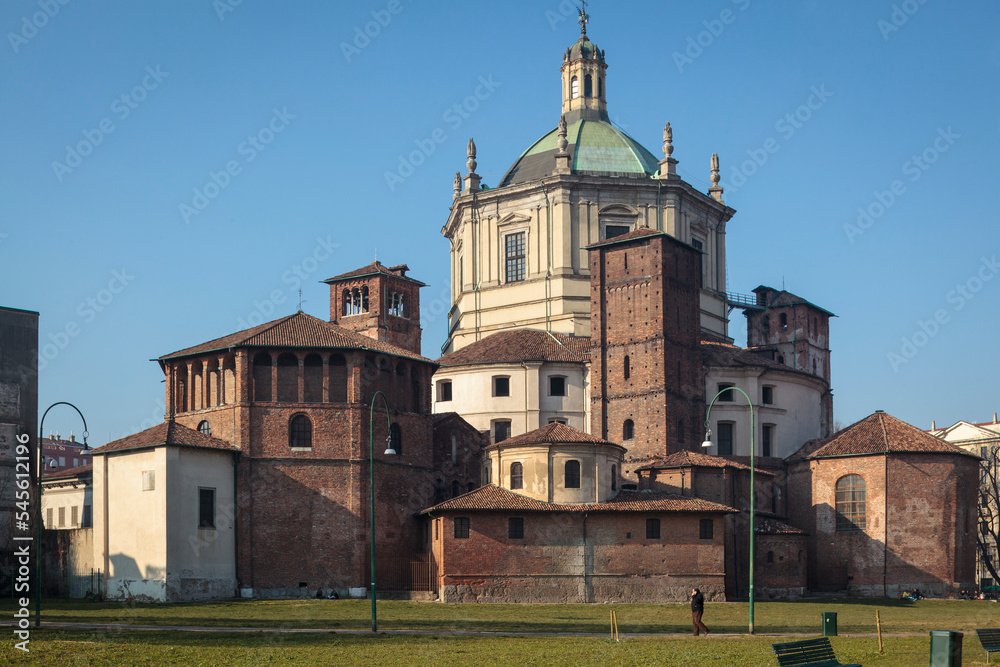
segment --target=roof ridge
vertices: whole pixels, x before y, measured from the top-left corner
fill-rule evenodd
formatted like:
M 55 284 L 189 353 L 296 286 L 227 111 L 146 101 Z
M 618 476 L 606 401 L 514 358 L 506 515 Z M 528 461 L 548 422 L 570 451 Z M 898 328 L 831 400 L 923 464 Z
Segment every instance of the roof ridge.
M 546 330 L 545 333 L 547 333 L 552 340 L 553 340 L 569 353 L 579 360 L 583 361 L 582 357 L 576 353 L 563 343 L 550 331 Z
M 879 420 L 882 431 L 885 444 L 885 452 L 887 455 L 890 451 L 890 445 L 887 432 L 885 425 L 885 413 L 878 411 L 875 414 L 879 416 Z

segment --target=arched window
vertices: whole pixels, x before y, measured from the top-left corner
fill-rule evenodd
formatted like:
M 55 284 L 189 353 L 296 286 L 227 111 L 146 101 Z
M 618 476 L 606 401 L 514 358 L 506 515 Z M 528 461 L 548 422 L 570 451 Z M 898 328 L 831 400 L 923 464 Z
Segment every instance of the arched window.
M 481 477 L 481 484 L 486 485 L 491 484 L 491 467 L 488 461 L 482 466 Z
M 580 488 L 581 484 L 580 475 L 581 466 L 579 460 L 571 460 L 566 462 L 565 466 L 564 481 L 564 487 L 568 489 L 571 488 Z
M 318 354 L 310 354 L 305 357 L 303 370 L 304 374 L 304 392 L 303 401 L 307 403 L 318 403 L 322 402 L 323 385 L 323 360 Z
M 202 434 L 210 436 L 211 434 L 211 428 L 209 422 L 206 420 L 202 420 L 198 425 L 198 432 Z
M 361 286 L 361 308 L 360 312 L 369 312 L 369 290 L 367 286 Z
M 334 403 L 338 403 L 347 402 L 348 378 L 346 360 L 344 356 L 339 354 L 334 354 L 330 357 L 329 364 L 329 372 L 330 376 L 329 387 L 329 402 Z
M 624 358 L 624 379 L 630 379 L 631 372 L 630 363 L 630 358 L 628 354 Z
M 623 424 L 622 437 L 624 441 L 632 440 L 634 437 L 634 422 L 630 419 L 626 419 Z
M 598 95 L 597 93 L 598 98 L 603 98 L 603 77 L 598 76 L 597 80 L 598 84 Z
M 253 366 L 254 401 L 267 402 L 272 401 L 271 374 L 271 358 L 269 354 L 265 352 L 261 352 L 254 357 Z
M 781 313 L 780 316 L 780 325 L 782 329 L 786 329 L 788 324 L 788 320 L 787 313 Z
M 348 289 L 344 289 L 342 293 L 342 316 L 348 316 L 354 314 L 351 310 L 351 294 Z
M 299 362 L 295 355 L 288 353 L 284 353 L 279 356 L 277 364 L 277 401 L 290 403 L 298 402 L 299 398 L 298 393 L 298 380 Z
M 571 80 L 571 98 L 576 100 L 579 96 L 579 83 L 578 79 L 575 75 Z
M 766 334 L 770 332 L 770 320 L 769 315 L 765 314 L 762 318 L 762 324 Z
M 398 457 L 402 455 L 402 442 L 401 429 L 398 423 L 392 423 L 390 427 L 390 446 Z
M 510 489 L 523 489 L 523 467 L 521 462 L 513 462 L 510 467 Z
M 837 516 L 836 529 L 842 531 L 864 530 L 866 526 L 866 486 L 863 478 L 859 475 L 850 474 L 840 478 L 836 483 L 835 494 L 836 516 Z
M 618 474 L 617 465 L 612 463 L 611 470 L 611 491 L 617 491 L 618 485 L 618 479 L 617 481 Z
M 311 448 L 312 444 L 312 429 L 310 420 L 306 415 L 300 414 L 292 417 L 289 427 L 289 446 L 293 448 Z
M 584 81 L 584 96 L 589 98 L 593 96 L 593 92 L 592 77 L 590 74 L 586 74 Z

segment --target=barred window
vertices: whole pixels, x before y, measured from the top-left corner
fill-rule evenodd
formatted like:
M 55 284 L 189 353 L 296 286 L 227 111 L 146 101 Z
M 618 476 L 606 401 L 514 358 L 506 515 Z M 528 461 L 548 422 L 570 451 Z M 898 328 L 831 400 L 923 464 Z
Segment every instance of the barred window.
M 711 540 L 714 538 L 714 524 L 712 519 L 700 519 L 700 530 L 699 535 L 700 539 Z
M 519 462 L 513 462 L 510 467 L 510 489 L 523 489 L 523 465 Z
M 525 255 L 525 232 L 518 232 L 510 234 L 505 237 L 505 282 L 523 281 L 525 278 L 525 270 L 526 266 Z
M 576 460 L 571 460 L 566 462 L 565 467 L 565 488 L 580 488 L 580 471 L 581 469 L 580 462 Z
M 454 520 L 454 537 L 457 539 L 465 539 L 469 538 L 470 521 L 469 518 L 461 517 L 456 517 Z
M 866 526 L 866 486 L 864 480 L 860 475 L 850 474 L 839 479 L 836 484 L 835 491 L 835 499 L 837 520 L 835 528 L 839 531 L 865 530 Z
M 651 518 L 646 520 L 646 539 L 660 539 L 660 520 L 657 518 Z
M 508 535 L 509 539 L 523 539 L 524 535 L 524 525 L 523 518 L 517 517 L 511 517 L 508 521 Z
M 289 434 L 289 446 L 295 448 L 311 448 L 312 444 L 311 435 L 311 423 L 308 417 L 300 414 L 293 417 L 290 423 Z

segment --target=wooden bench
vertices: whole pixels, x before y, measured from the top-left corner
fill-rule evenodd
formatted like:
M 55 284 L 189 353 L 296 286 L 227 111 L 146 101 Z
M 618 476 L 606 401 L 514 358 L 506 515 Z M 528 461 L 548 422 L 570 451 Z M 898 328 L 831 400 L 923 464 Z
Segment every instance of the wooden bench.
M 815 639 L 771 645 L 781 667 L 796 667 L 801 666 L 824 667 L 863 667 L 859 664 L 843 664 L 837 660 L 828 637 L 821 637 Z
M 987 652 L 987 663 L 990 663 L 990 653 L 1000 651 L 1000 629 L 977 629 L 976 632 L 983 649 Z

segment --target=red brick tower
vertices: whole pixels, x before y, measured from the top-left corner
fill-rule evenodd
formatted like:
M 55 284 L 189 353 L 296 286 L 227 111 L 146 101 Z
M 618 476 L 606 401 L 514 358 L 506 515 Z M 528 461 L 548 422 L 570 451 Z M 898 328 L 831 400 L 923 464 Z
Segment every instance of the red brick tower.
M 643 228 L 590 247 L 592 346 L 591 433 L 628 447 L 626 460 L 641 461 L 683 450 L 696 451 L 703 435 L 705 402 L 699 336 L 699 251 L 665 233 Z
M 404 264 L 386 268 L 376 260 L 367 266 L 322 281 L 330 285 L 330 322 L 380 341 L 386 342 L 419 354 L 421 349 L 419 290 L 425 284 L 405 275 L 409 268 Z

